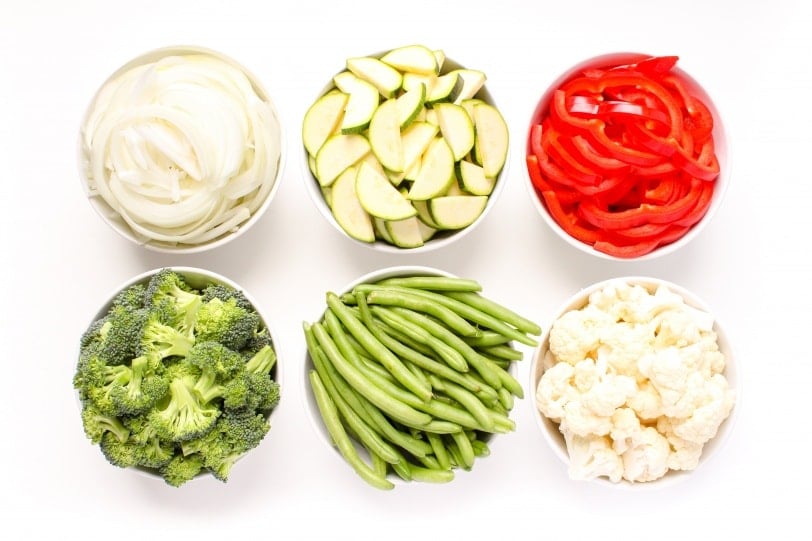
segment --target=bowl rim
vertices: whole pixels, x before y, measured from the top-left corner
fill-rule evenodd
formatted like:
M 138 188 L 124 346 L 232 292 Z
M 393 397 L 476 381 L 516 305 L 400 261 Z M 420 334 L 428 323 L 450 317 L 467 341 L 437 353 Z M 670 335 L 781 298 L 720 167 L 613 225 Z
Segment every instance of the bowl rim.
M 103 303 L 82 329 L 87 329 L 94 322 L 108 313 L 117 294 L 127 288 L 140 283 L 147 283 L 152 276 L 163 269 L 170 269 L 179 273 L 186 279 L 192 278 L 190 284 L 197 289 L 203 284 L 216 283 L 227 285 L 240 291 L 253 306 L 270 335 L 277 360 L 272 369 L 272 377 L 284 390 L 285 380 L 278 337 L 261 305 L 249 291 L 233 280 L 214 271 L 194 266 L 172 266 L 168 265 L 143 271 L 129 278 L 108 290 Z M 152 479 L 164 480 L 154 469 L 137 466 L 132 466 L 124 469 Z M 277 414 L 282 398 L 280 403 L 265 416 L 269 423 Z M 78 407 L 81 414 L 83 404 L 75 388 L 74 395 Z M 212 475 L 204 470 L 189 482 Z M 74 359 L 78 359 L 81 347 L 77 346 Z M 240 456 L 237 460 L 242 460 L 251 451 Z
M 412 248 L 400 247 L 377 238 L 372 242 L 367 242 L 351 237 L 336 221 L 320 190 L 319 185 L 308 164 L 308 153 L 300 143 L 300 166 L 303 181 L 310 198 L 320 213 L 337 232 L 351 242 L 382 253 L 395 254 L 421 254 L 440 249 L 470 234 L 485 218 L 496 204 L 507 181 L 511 159 L 512 147 L 510 135 L 505 163 L 497 177 L 494 187 L 482 212 L 473 223 L 462 229 L 454 230 L 440 231 L 421 246 Z M 477 97 L 496 107 L 497 104 L 491 93 L 487 81 L 477 93 Z M 442 74 L 454 69 L 467 67 L 452 57 L 446 56 L 440 73 Z M 331 79 L 309 103 L 308 107 L 335 86 Z M 378 58 L 397 47 L 375 52 L 364 55 Z M 336 75 L 346 70 L 341 70 L 334 73 Z
M 553 324 L 566 312 L 584 307 L 588 302 L 589 295 L 608 286 L 619 284 L 641 285 L 651 293 L 658 287 L 663 286 L 683 298 L 686 304 L 710 314 L 714 321 L 713 328 L 717 335 L 717 342 L 725 357 L 725 369 L 723 373 L 735 395 L 735 401 L 730 413 L 718 428 L 715 436 L 704 444 L 703 451 L 696 469 L 688 471 L 669 470 L 662 478 L 647 482 L 631 482 L 624 479 L 615 483 L 604 477 L 589 479 L 588 483 L 624 490 L 658 490 L 673 486 L 690 478 L 697 471 L 718 456 L 729 440 L 737 422 L 741 408 L 743 380 L 736 350 L 730 340 L 730 336 L 705 300 L 683 286 L 669 280 L 643 275 L 632 274 L 597 281 L 580 289 L 560 303 L 553 312 L 532 354 L 528 379 L 531 400 L 528 401 L 534 421 L 552 452 L 565 466 L 569 467 L 569 457 L 563 437 L 558 428 L 558 424 L 546 417 L 537 407 L 535 397 L 540 379 L 543 374 L 543 357 L 549 348 L 549 336 Z
M 344 467 L 348 465 L 335 446 L 325 427 L 314 398 L 307 374 L 314 366 L 307 350 L 305 347 L 304 355 L 301 399 L 311 426 L 316 433 L 318 438 L 329 448 L 334 459 Z M 426 265 L 407 264 L 384 267 L 367 272 L 345 284 L 343 288 L 336 290 L 341 294 L 350 291 L 357 285 L 387 278 L 422 274 L 449 277 L 459 277 L 450 272 Z M 405 481 L 394 473 L 388 472 L 386 478 L 396 486 L 422 484 Z M 518 372 L 517 363 L 513 361 L 509 366 L 509 371 L 515 378 Z M 366 456 L 366 451 L 358 442 L 351 438 L 354 445 L 362 456 Z M 487 436 L 490 446 L 501 434 L 494 433 Z M 460 469 L 455 469 L 455 477 L 461 473 L 471 473 Z M 507 415 L 512 416 L 517 409 L 518 403 Z M 351 468 L 347 469 L 352 475 L 356 475 Z M 484 460 L 488 456 L 482 456 L 476 460 Z M 318 320 L 323 316 L 319 315 Z
M 716 153 L 720 168 L 710 206 L 703 217 L 681 237 L 675 241 L 658 247 L 652 251 L 639 257 L 627 258 L 615 256 L 598 251 L 591 246 L 574 238 L 561 227 L 550 215 L 532 184 L 527 167 L 523 167 L 524 183 L 533 206 L 550 229 L 567 244 L 585 253 L 608 261 L 629 262 L 649 261 L 675 253 L 696 238 L 713 220 L 727 193 L 731 179 L 730 140 L 720 108 L 707 89 L 707 85 L 701 84 L 678 63 L 672 70 L 685 80 L 693 90 L 697 92 L 713 115 L 714 123 L 713 134 Z M 565 70 L 547 86 L 532 105 L 533 109 L 524 133 L 523 146 L 525 156 L 529 154 L 529 139 L 530 131 L 541 113 L 546 109 L 553 91 L 579 71 L 587 67 L 631 62 L 653 56 L 645 53 L 628 51 L 619 51 L 594 55 L 578 62 Z
M 220 247 L 241 236 L 263 217 L 277 193 L 283 177 L 287 161 L 287 145 L 285 123 L 274 101 L 259 77 L 236 59 L 218 50 L 195 44 L 174 44 L 150 49 L 132 57 L 113 71 L 100 83 L 85 107 L 80 122 L 76 142 L 76 164 L 79 182 L 87 200 L 97 215 L 122 238 L 153 252 L 173 254 L 193 254 L 205 252 Z M 247 78 L 256 94 L 269 108 L 276 121 L 279 143 L 276 172 L 271 186 L 263 201 L 251 215 L 237 226 L 236 230 L 227 232 L 212 240 L 201 244 L 180 244 L 174 247 L 167 243 L 153 239 L 139 239 L 127 223 L 116 218 L 119 214 L 105 201 L 99 197 L 91 197 L 89 193 L 88 176 L 84 166 L 86 161 L 83 137 L 85 126 L 101 91 L 108 83 L 125 72 L 135 67 L 171 56 L 202 54 L 216 58 L 240 70 Z

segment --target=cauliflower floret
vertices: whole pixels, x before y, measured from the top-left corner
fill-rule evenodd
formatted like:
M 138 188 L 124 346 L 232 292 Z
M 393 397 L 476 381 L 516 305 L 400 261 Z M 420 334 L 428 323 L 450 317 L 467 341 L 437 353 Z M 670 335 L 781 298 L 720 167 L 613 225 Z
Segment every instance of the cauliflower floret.
M 584 437 L 569 433 L 564 433 L 567 448 L 570 459 L 568 473 L 571 479 L 580 480 L 587 480 L 603 476 L 608 477 L 610 481 L 617 483 L 623 478 L 623 463 L 620 456 L 613 450 L 609 438 L 596 436 Z
M 642 383 L 638 383 L 636 394 L 630 397 L 627 401 L 627 406 L 634 410 L 638 417 L 645 421 L 649 421 L 654 420 L 663 415 L 663 406 L 662 399 L 658 391 L 647 379 Z
M 572 365 L 565 363 L 558 363 L 544 372 L 539 382 L 535 395 L 537 408 L 547 417 L 558 423 L 564 415 L 564 406 L 571 400 L 577 399 L 578 395 L 572 384 L 572 378 L 575 370 Z
M 704 445 L 703 443 L 697 443 L 681 438 L 674 433 L 671 419 L 665 417 L 658 419 L 656 427 L 658 431 L 666 437 L 671 447 L 671 452 L 668 459 L 668 467 L 673 470 L 680 470 L 687 471 L 695 469 L 699 463 Z
M 612 426 L 611 416 L 602 416 L 598 415 L 593 411 L 581 400 L 576 399 L 568 402 L 564 407 L 564 415 L 562 415 L 560 423 L 560 430 L 584 437 L 595 436 L 604 436 L 610 433 Z
M 720 374 L 715 374 L 710 380 L 706 380 L 703 388 L 704 392 L 701 399 L 695 404 L 690 416 L 679 419 L 672 419 L 673 430 L 675 435 L 688 441 L 703 444 L 714 437 L 723 421 L 729 416 L 735 401 L 735 392 L 731 389 L 725 377 Z
M 594 357 L 594 351 L 599 346 L 604 328 L 614 323 L 606 313 L 594 307 L 588 306 L 582 309 L 567 312 L 554 322 L 551 328 L 549 338 L 549 349 L 555 356 L 558 362 L 565 362 L 573 365 L 589 357 Z
M 642 429 L 640 420 L 632 409 L 623 407 L 616 410 L 612 417 L 612 428 L 610 432 L 613 449 L 619 454 L 626 452 L 639 437 L 639 434 Z
M 597 350 L 597 359 L 606 362 L 611 370 L 617 373 L 636 377 L 640 375 L 637 366 L 639 359 L 652 349 L 654 338 L 653 327 L 645 324 L 633 324 L 625 322 L 618 322 L 604 332 L 602 338 L 601 343 Z
M 632 441 L 632 445 L 621 455 L 623 466 L 623 478 L 633 482 L 653 481 L 665 475 L 668 471 L 669 457 L 671 449 L 668 440 L 653 427 L 644 427 Z

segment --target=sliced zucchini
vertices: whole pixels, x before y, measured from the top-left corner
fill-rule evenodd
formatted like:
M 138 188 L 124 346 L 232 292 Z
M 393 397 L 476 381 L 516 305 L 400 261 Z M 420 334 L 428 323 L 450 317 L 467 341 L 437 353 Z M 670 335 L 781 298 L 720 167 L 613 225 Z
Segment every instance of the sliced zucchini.
M 467 160 L 462 160 L 457 163 L 457 177 L 464 189 L 474 195 L 490 195 L 495 185 L 495 178 L 488 178 L 484 173 L 484 169 L 479 165 Z
M 347 69 L 359 78 L 368 82 L 377 88 L 380 94 L 386 99 L 393 98 L 401 87 L 402 81 L 402 76 L 400 72 L 389 65 L 376 58 L 375 57 L 354 57 L 347 59 L 346 64 Z
M 302 134 L 303 143 L 307 152 L 311 155 L 315 155 L 327 139 L 331 135 L 338 129 L 344 114 L 344 109 L 348 100 L 348 95 L 334 88 L 315 101 L 306 112 L 303 119 Z
M 421 234 L 422 240 L 424 244 L 434 236 L 437 231 L 437 228 L 432 227 L 428 225 L 421 220 L 417 220 L 419 229 Z
M 319 150 L 315 156 L 316 177 L 322 186 L 330 186 L 338 176 L 346 169 L 357 162 L 370 152 L 370 144 L 366 137 L 360 134 L 337 134 L 329 137 Z
M 454 101 L 463 87 L 463 83 L 457 72 L 450 72 L 446 74 L 438 76 L 433 80 L 431 85 L 428 89 L 426 100 L 427 105 L 442 101 Z
M 416 215 L 417 211 L 411 204 L 390 182 L 387 177 L 382 175 L 367 163 L 361 162 L 356 177 L 356 193 L 363 208 L 372 216 L 388 220 L 400 220 Z
M 372 151 L 386 170 L 398 173 L 404 171 L 404 151 L 400 128 L 400 113 L 397 100 L 393 98 L 385 101 L 377 108 L 370 121 L 368 135 Z
M 386 227 L 387 221 L 376 217 L 372 217 L 375 232 L 377 237 L 381 239 L 390 244 L 394 244 L 394 243 L 388 232 Z
M 487 103 L 483 100 L 478 98 L 471 98 L 469 99 L 464 99 L 459 102 L 459 106 L 460 105 L 465 108 L 471 118 L 473 119 L 474 112 L 473 111 L 475 105 L 481 103 Z
M 413 205 L 417 212 L 417 218 L 426 225 L 434 229 L 438 229 L 437 225 L 434 221 L 429 210 L 429 205 L 428 201 L 422 200 L 411 201 Z
M 349 236 L 363 242 L 373 242 L 375 238 L 374 230 L 371 218 L 360 203 L 355 190 L 357 167 L 346 168 L 339 176 L 331 187 L 332 212 L 336 221 Z
M 408 172 L 414 167 L 415 163 L 419 163 L 421 157 L 435 138 L 439 131 L 439 127 L 435 125 L 423 122 L 415 122 L 401 133 L 403 149 L 403 156 L 404 172 Z M 413 181 L 415 177 L 407 175 L 403 176 Z
M 383 55 L 380 60 L 385 63 L 403 72 L 407 72 L 427 74 L 435 74 L 439 73 L 439 68 L 436 56 L 433 51 L 422 45 L 415 44 L 401 47 L 392 50 Z
M 474 126 L 470 116 L 462 106 L 444 102 L 435 104 L 433 109 L 436 113 L 442 135 L 446 140 L 452 151 L 455 161 L 459 161 L 470 152 L 474 145 L 475 139 Z
M 421 83 L 416 86 L 404 92 L 397 98 L 399 117 L 399 122 L 401 130 L 407 128 L 412 122 L 416 120 L 420 113 L 424 108 L 426 93 L 426 88 L 425 84 Z
M 441 229 L 462 229 L 472 224 L 482 213 L 488 201 L 488 196 L 466 195 L 437 197 L 430 200 L 428 204 L 430 213 L 433 221 Z
M 349 134 L 359 133 L 367 128 L 371 119 L 379 104 L 380 94 L 375 86 L 368 82 L 359 78 L 349 71 L 344 71 L 334 77 L 334 82 L 341 91 L 349 95 L 340 127 L 342 134 Z
M 464 100 L 474 98 L 479 91 L 484 85 L 486 81 L 486 75 L 483 71 L 472 69 L 461 68 L 453 71 L 458 73 L 463 84 L 461 89 L 455 98 L 454 103 L 459 104 Z
M 396 246 L 404 248 L 415 248 L 423 245 L 423 232 L 420 227 L 421 223 L 417 216 L 413 216 L 402 220 L 392 220 L 386 221 L 386 228 L 392 241 Z
M 483 102 L 474 104 L 473 109 L 473 117 L 476 135 L 475 152 L 477 159 L 482 166 L 485 177 L 495 178 L 503 168 L 507 157 L 509 138 L 508 128 L 501 114 L 495 107 Z
M 410 200 L 426 200 L 445 193 L 449 185 L 454 179 L 454 161 L 452 151 L 443 137 L 435 137 L 429 145 L 422 158 L 421 166 L 416 178 L 409 191 L 408 196 Z

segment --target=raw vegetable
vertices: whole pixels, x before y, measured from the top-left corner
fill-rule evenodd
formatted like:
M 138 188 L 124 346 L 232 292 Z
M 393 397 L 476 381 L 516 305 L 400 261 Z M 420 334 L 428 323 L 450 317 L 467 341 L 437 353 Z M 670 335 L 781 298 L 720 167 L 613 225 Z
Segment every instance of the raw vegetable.
M 267 198 L 275 184 L 281 157 L 281 130 L 271 104 L 258 94 L 245 73 L 235 65 L 210 53 L 169 56 L 133 67 L 108 81 L 100 90 L 90 108 L 82 129 L 82 147 L 89 197 L 102 199 L 140 242 L 163 246 L 192 245 L 210 242 L 236 230 L 253 215 Z
M 590 67 L 568 79 L 552 92 L 547 105 L 538 112 L 530 131 L 527 145 L 526 166 L 535 190 L 555 222 L 568 234 L 601 252 L 621 258 L 639 257 L 680 238 L 699 222 L 708 210 L 720 169 L 714 146 L 712 114 L 688 80 L 674 69 L 678 57 L 643 57 L 632 63 Z
M 258 445 L 270 429 L 268 417 L 280 400 L 280 387 L 275 378 L 276 357 L 272 339 L 252 304 L 243 293 L 223 284 L 210 283 L 197 290 L 173 269 L 161 269 L 146 282 L 132 285 L 119 294 L 106 314 L 90 325 L 80 340 L 80 353 L 73 381 L 82 404 L 82 422 L 87 437 L 100 448 L 106 459 L 115 466 L 143 468 L 161 476 L 169 485 L 180 486 L 206 470 L 225 483 L 236 460 Z
M 477 457 L 489 454 L 487 442 L 492 434 L 510 432 L 516 427 L 509 416 L 514 396 L 523 397 L 523 389 L 509 372 L 510 363 L 522 359 L 522 353 L 511 344 L 519 336 L 525 344 L 536 345 L 532 336 L 542 332 L 537 325 L 482 295 L 477 281 L 444 276 L 410 275 L 361 284 L 341 296 L 327 292 L 327 307 L 321 320 L 302 324 L 312 368 L 307 371 L 313 395 L 331 441 L 357 474 L 376 488 L 390 489 L 394 486 L 387 476 L 391 474 L 407 481 L 446 482 L 453 480 L 455 469 L 471 470 Z
M 692 470 L 697 466 L 705 444 L 713 437 L 734 406 L 735 394 L 725 377 L 726 357 L 719 351 L 712 315 L 686 304 L 682 297 L 662 285 L 651 292 L 640 286 L 618 281 L 593 293 L 584 307 L 566 313 L 553 323 L 549 336 L 549 349 L 543 360 L 544 371 L 536 390 L 536 404 L 542 414 L 559 424 L 570 458 L 569 474 L 574 479 L 606 477 L 611 481 L 649 482 L 658 479 L 671 470 Z
M 391 50 L 379 57 L 351 57 L 346 60 L 346 69 L 333 77 L 333 85 L 310 106 L 303 119 L 302 134 L 309 165 L 339 226 L 352 238 L 365 242 L 381 241 L 405 249 L 418 248 L 437 235 L 447 235 L 471 225 L 481 216 L 506 161 L 509 141 L 507 125 L 498 110 L 483 99 L 486 77 L 483 71 L 449 66 L 442 51 L 419 45 L 410 45 Z M 323 188 L 328 187 L 349 170 L 355 170 L 357 177 L 355 196 L 369 215 L 366 220 L 357 215 L 357 206 L 345 198 L 337 208 Z M 436 204 L 441 220 L 432 220 L 428 210 L 433 199 L 454 196 Z M 379 176 L 391 185 L 391 191 L 381 187 Z M 371 179 L 369 169 L 359 165 L 366 162 L 377 175 Z M 365 221 L 372 222 L 372 238 Z M 477 196 L 471 199 L 456 196 Z M 404 206 L 414 207 L 407 212 Z

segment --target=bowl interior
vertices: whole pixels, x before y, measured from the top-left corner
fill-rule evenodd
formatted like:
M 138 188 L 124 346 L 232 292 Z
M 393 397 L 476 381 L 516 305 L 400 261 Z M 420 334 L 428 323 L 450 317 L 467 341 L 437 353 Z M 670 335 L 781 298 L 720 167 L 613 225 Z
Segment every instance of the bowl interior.
M 711 112 L 714 122 L 713 135 L 716 153 L 720 169 L 710 206 L 703 218 L 678 240 L 660 247 L 645 255 L 630 259 L 613 256 L 597 250 L 571 236 L 552 218 L 540 196 L 533 185 L 525 167 L 525 178 L 531 201 L 548 226 L 567 243 L 584 252 L 603 259 L 617 261 L 642 261 L 654 259 L 673 253 L 695 238 L 713 218 L 722 202 L 730 180 L 730 168 L 728 139 L 720 112 L 715 102 L 704 87 L 697 82 L 692 76 L 677 65 L 673 69 L 684 81 L 687 87 L 693 91 L 707 106 Z M 545 115 L 555 90 L 568 80 L 587 68 L 598 68 L 636 62 L 651 55 L 633 52 L 621 52 L 601 55 L 582 61 L 560 75 L 543 93 L 534 108 L 524 142 L 524 152 L 530 154 L 529 141 L 530 129 Z
M 723 447 L 733 428 L 740 407 L 741 391 L 741 379 L 738 373 L 737 362 L 732 345 L 726 333 L 718 321 L 714 320 L 714 326 L 720 351 L 725 355 L 726 365 L 723 373 L 729 384 L 736 394 L 736 401 L 729 416 L 720 426 L 715 437 L 705 444 L 697 468 L 693 471 L 681 471 L 669 470 L 665 476 L 654 481 L 641 483 L 632 483 L 624 479 L 618 483 L 614 483 L 602 477 L 591 481 L 609 486 L 636 490 L 666 487 L 685 479 L 704 465 Z M 531 361 L 530 374 L 530 396 L 534 397 L 540 380 L 544 372 L 544 358 L 549 348 L 549 334 L 552 324 L 566 312 L 583 308 L 587 303 L 591 294 L 611 284 L 620 282 L 642 286 L 650 292 L 663 285 L 682 297 L 688 305 L 712 314 L 707 304 L 695 295 L 684 288 L 670 282 L 648 277 L 629 277 L 606 280 L 596 283 L 583 289 L 562 304 L 551 319 L 543 334 Z M 556 456 L 565 464 L 569 465 L 569 457 L 565 441 L 557 423 L 549 419 L 538 410 L 534 398 L 529 401 L 537 425 Z
M 350 237 L 336 221 L 329 206 L 323 197 L 319 184 L 310 167 L 307 151 L 302 146 L 301 163 L 302 173 L 308 193 L 322 216 L 341 234 L 355 243 L 386 253 L 400 254 L 405 253 L 411 254 L 428 252 L 444 247 L 464 237 L 482 222 L 495 204 L 503 189 L 510 161 L 511 144 L 509 145 L 507 158 L 489 197 L 485 208 L 481 214 L 472 224 L 465 228 L 457 230 L 438 231 L 432 238 L 419 247 L 411 248 L 402 248 L 378 239 L 371 243 L 364 242 Z M 492 105 L 497 106 L 486 82 L 474 97 Z M 466 67 L 452 58 L 446 56 L 440 74 Z M 316 99 L 336 87 L 331 81 L 321 89 Z M 378 58 L 384 55 L 386 51 L 371 54 Z
M 88 201 L 96 213 L 115 231 L 121 236 L 134 243 L 155 252 L 179 254 L 198 253 L 213 249 L 239 237 L 261 218 L 268 208 L 278 189 L 285 165 L 286 149 L 286 142 L 277 108 L 259 79 L 250 71 L 231 57 L 217 51 L 196 45 L 177 45 L 151 50 L 128 61 L 106 78 L 90 101 L 83 116 L 77 143 L 79 177 L 85 193 L 89 194 L 88 179 L 88 164 L 89 160 L 83 138 L 83 133 L 88 120 L 101 91 L 107 84 L 129 70 L 142 65 L 156 62 L 170 56 L 181 56 L 203 54 L 216 58 L 236 68 L 245 74 L 254 91 L 261 101 L 267 104 L 274 118 L 273 129 L 273 140 L 278 141 L 276 161 L 276 170 L 270 187 L 266 192 L 260 205 L 251 213 L 250 217 L 234 228 L 207 242 L 194 244 L 173 244 L 154 239 L 146 239 L 141 235 L 136 233 L 124 219 L 101 197 L 88 197 Z

